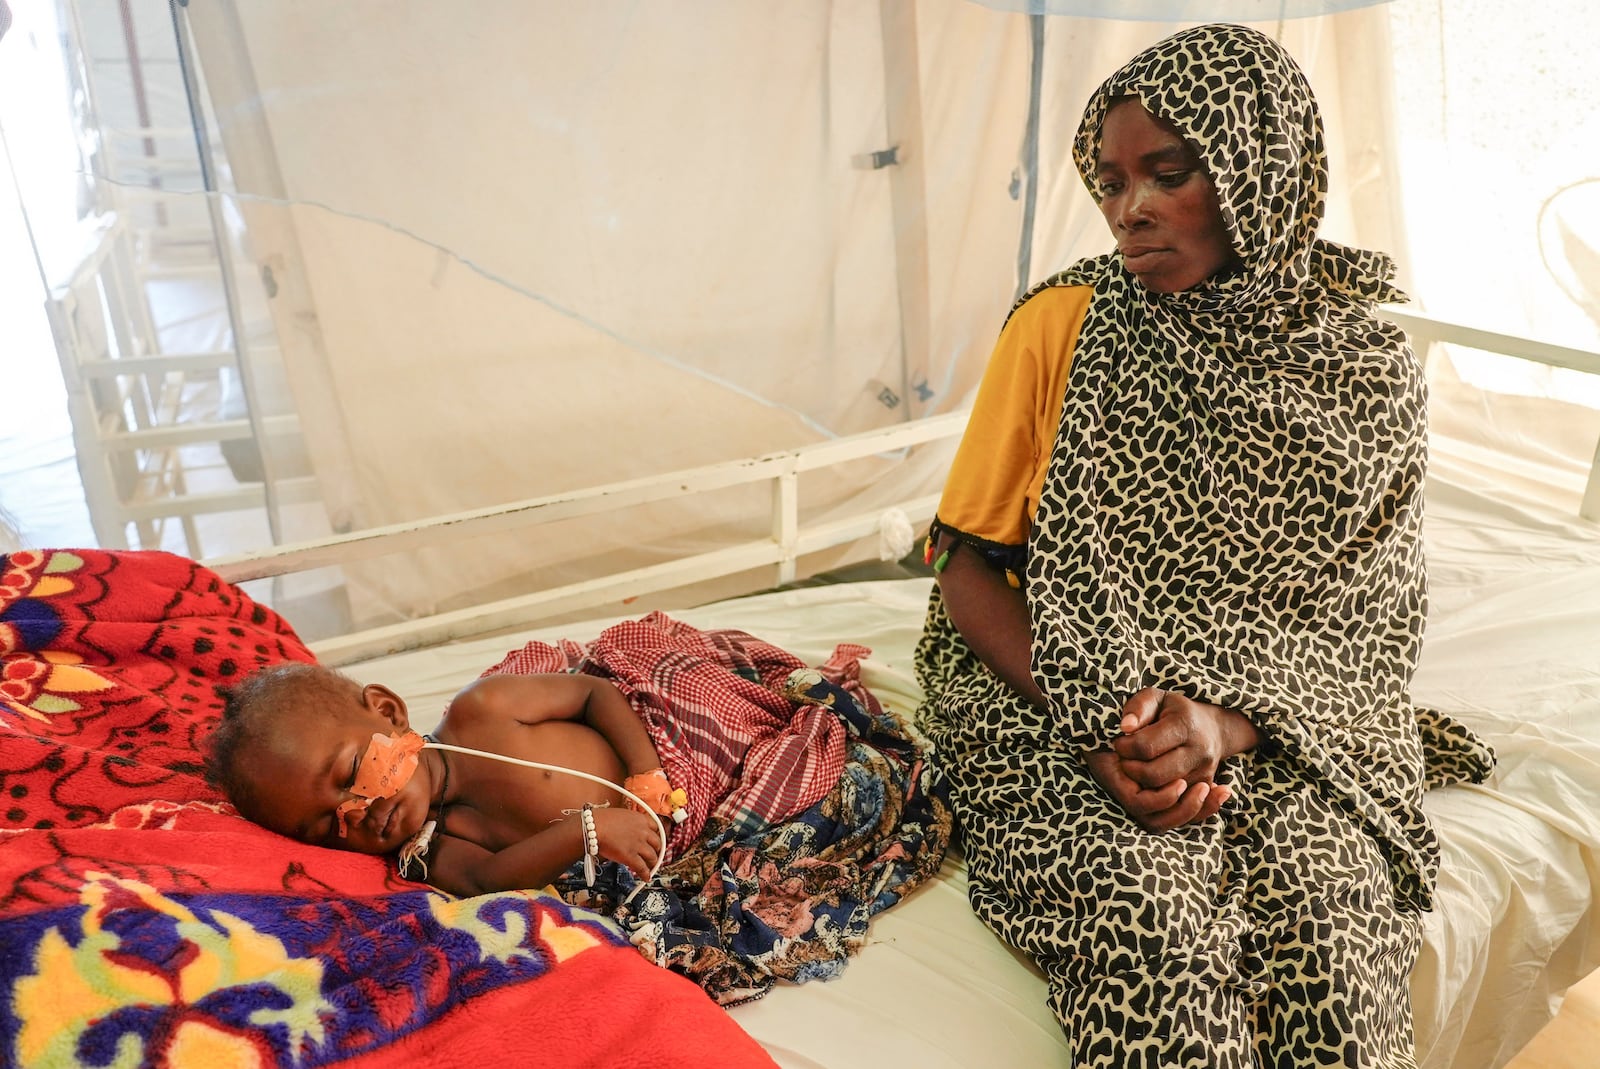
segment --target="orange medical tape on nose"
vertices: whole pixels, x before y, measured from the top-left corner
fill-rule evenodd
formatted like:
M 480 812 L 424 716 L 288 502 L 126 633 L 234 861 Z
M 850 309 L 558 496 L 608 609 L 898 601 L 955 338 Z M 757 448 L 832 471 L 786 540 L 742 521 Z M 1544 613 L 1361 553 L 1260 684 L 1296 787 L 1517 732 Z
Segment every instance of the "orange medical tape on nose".
M 347 818 L 359 818 L 375 800 L 392 796 L 400 791 L 415 773 L 419 764 L 419 754 L 426 744 L 424 737 L 413 731 L 390 736 L 377 731 L 359 762 L 351 793 L 359 796 L 342 802 L 336 810 L 340 838 L 347 836 Z

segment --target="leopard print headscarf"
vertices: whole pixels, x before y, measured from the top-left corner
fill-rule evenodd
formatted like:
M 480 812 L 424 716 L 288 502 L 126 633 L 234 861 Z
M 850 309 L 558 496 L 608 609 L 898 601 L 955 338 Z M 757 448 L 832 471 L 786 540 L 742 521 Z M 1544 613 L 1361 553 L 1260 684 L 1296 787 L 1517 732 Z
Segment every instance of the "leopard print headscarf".
M 1212 25 L 1178 33 L 1138 55 L 1091 98 L 1074 144 L 1074 159 L 1092 193 L 1103 118 L 1117 98 L 1133 97 L 1191 141 L 1210 173 L 1240 267 L 1187 291 L 1163 295 L 1144 288 L 1114 254 L 1083 261 L 1040 285 L 1092 285 L 1094 292 L 1074 356 L 1062 420 L 1030 544 L 1028 575 L 1035 677 L 1051 702 L 1058 745 L 1095 748 L 1117 733 L 1119 702 L 1143 686 L 1158 686 L 1249 713 L 1267 736 L 1386 846 L 1402 901 L 1427 901 L 1438 850 L 1419 808 L 1423 759 L 1409 694 L 1427 607 L 1420 531 L 1427 423 L 1422 372 L 1402 331 L 1375 315 L 1374 302 L 1399 299 L 1387 258 L 1319 240 L 1328 178 L 1320 117 L 1304 74 L 1279 44 L 1244 26 Z

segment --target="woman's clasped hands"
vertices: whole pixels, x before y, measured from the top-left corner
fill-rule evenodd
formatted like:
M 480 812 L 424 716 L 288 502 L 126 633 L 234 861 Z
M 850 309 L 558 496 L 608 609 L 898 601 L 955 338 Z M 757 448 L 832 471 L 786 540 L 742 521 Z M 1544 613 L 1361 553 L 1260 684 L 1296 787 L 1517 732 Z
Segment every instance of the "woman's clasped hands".
M 1213 817 L 1231 797 L 1231 789 L 1214 781 L 1219 768 L 1227 758 L 1255 747 L 1261 738 L 1257 729 L 1244 714 L 1153 687 L 1138 691 L 1123 704 L 1122 733 L 1107 749 L 1089 752 L 1085 758 L 1088 769 L 1100 785 L 1138 824 L 1150 831 L 1167 831 Z

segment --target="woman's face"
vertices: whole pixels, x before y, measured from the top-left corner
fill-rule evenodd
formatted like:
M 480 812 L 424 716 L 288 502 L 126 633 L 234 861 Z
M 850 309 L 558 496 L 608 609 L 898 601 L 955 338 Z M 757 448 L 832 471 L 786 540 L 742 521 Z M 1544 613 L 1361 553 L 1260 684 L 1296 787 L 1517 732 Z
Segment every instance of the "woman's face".
M 1101 208 L 1129 271 L 1153 292 L 1171 293 L 1190 289 L 1232 263 L 1235 258 L 1218 203 L 1215 187 L 1201 160 L 1174 128 L 1150 115 L 1138 100 L 1126 100 L 1112 106 L 1103 122 L 1096 178 Z

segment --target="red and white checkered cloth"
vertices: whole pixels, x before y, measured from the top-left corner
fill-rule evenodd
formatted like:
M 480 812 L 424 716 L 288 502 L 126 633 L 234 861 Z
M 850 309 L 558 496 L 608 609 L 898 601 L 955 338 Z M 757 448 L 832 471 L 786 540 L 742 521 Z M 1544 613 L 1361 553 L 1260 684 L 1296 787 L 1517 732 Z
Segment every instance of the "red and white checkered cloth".
M 782 693 L 791 673 L 806 666 L 796 655 L 738 630 L 702 631 L 657 612 L 637 620 L 615 624 L 589 644 L 531 642 L 482 674 L 531 674 L 580 671 L 614 681 L 644 722 L 671 783 L 687 791 L 689 818 L 670 831 L 667 858 L 676 858 L 698 839 L 709 818 L 752 829 L 789 818 L 816 803 L 835 785 L 844 767 L 847 727 L 828 705 L 793 701 Z M 815 670 L 842 688 L 870 715 L 882 712 L 878 702 L 859 682 L 859 659 L 871 653 L 867 647 L 847 643 L 838 645 L 829 661 Z

